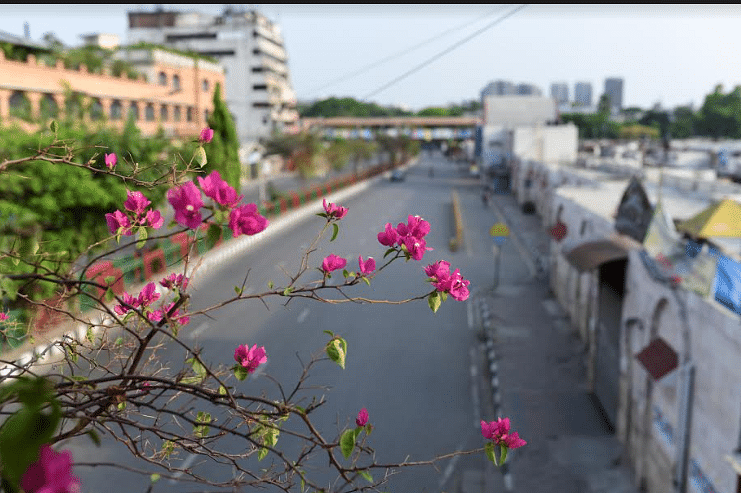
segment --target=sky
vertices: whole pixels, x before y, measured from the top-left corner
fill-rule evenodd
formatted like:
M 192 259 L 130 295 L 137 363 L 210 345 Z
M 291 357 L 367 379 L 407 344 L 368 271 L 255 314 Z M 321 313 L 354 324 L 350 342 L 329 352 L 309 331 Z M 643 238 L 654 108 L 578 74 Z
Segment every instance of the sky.
M 648 108 L 659 102 L 665 108 L 691 104 L 697 108 L 718 83 L 727 91 L 741 83 L 741 5 L 612 6 L 528 5 L 496 23 L 523 4 L 487 5 L 250 5 L 281 26 L 288 55 L 292 79 L 299 101 L 348 96 L 385 105 L 397 105 L 416 110 L 479 98 L 480 91 L 488 82 L 499 79 L 536 84 L 548 96 L 553 82 L 567 82 L 572 99 L 575 82 L 591 82 L 594 103 L 604 90 L 604 80 L 609 77 L 624 78 L 623 106 Z M 117 34 L 126 42 L 127 10 L 153 11 L 154 4 L 92 5 L 59 4 L 45 5 L 10 5 L 0 6 L 0 30 L 21 36 L 28 21 L 32 40 L 40 41 L 44 33 L 52 32 L 67 45 L 80 45 L 80 34 L 96 32 Z M 165 10 L 199 11 L 218 15 L 225 5 L 192 5 L 162 4 Z M 404 51 L 401 55 L 353 77 L 337 80 L 373 63 Z M 432 58 L 432 62 L 387 88 L 383 87 Z

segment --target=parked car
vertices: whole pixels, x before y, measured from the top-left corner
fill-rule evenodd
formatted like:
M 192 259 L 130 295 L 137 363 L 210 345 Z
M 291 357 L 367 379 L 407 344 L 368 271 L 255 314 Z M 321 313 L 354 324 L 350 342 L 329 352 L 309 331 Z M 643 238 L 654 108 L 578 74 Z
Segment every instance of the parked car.
M 405 177 L 405 173 L 403 171 L 396 169 L 397 170 L 393 170 L 391 174 L 390 179 L 391 182 L 399 181 L 404 181 Z

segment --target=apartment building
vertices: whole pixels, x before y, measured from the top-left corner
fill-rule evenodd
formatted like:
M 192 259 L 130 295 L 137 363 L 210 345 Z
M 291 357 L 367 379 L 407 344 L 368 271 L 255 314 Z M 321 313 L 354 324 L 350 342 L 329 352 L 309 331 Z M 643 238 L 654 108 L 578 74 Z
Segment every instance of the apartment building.
M 585 106 L 588 107 L 592 105 L 592 87 L 591 83 L 587 82 L 578 82 L 575 84 L 574 95 L 574 102 L 581 106 Z
M 65 68 L 64 62 L 59 58 L 51 67 L 41 61 L 42 52 L 28 55 L 25 60 L 8 59 L 0 50 L 0 122 L 14 123 L 31 130 L 47 119 L 74 115 L 87 121 L 122 128 L 130 116 L 144 135 L 153 135 L 161 128 L 170 137 L 192 137 L 198 135 L 213 108 L 212 97 L 216 83 L 224 84 L 224 71 L 220 65 L 184 55 L 151 48 L 131 50 L 121 50 L 115 56 L 128 61 L 138 70 L 137 79 L 130 79 L 126 74 L 114 75 L 110 66 L 104 66 L 100 73 L 93 73 L 84 65 L 74 68 Z M 82 110 L 85 101 L 89 102 L 89 111 Z
M 128 43 L 144 42 L 168 46 L 209 56 L 218 60 L 225 67 L 226 102 L 234 118 L 243 151 L 261 140 L 268 138 L 274 131 L 283 131 L 293 128 L 297 122 L 296 99 L 291 80 L 287 56 L 280 27 L 255 10 L 237 10 L 230 7 L 218 16 L 192 12 L 166 11 L 161 10 L 129 12 Z
M 565 81 L 551 84 L 550 92 L 551 98 L 555 99 L 558 104 L 561 105 L 569 102 L 569 92 L 568 85 Z

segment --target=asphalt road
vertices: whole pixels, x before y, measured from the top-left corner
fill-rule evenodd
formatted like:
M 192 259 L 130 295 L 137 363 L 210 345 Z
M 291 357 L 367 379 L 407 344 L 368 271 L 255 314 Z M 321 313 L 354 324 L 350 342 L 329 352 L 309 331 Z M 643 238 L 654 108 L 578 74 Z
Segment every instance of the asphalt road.
M 282 298 L 267 301 L 267 308 L 258 300 L 231 305 L 210 313 L 211 317 L 195 316 L 182 332 L 185 341 L 200 346 L 206 361 L 231 366 L 237 344 L 264 345 L 269 359 L 260 375 L 238 384 L 256 393 L 276 394 L 276 381 L 289 386 L 295 382 L 302 363 L 327 342 L 326 329 L 344 336 L 348 343 L 348 361 L 345 371 L 327 360 L 314 368 L 309 381 L 317 397 L 324 395 L 329 402 L 312 415 L 316 425 L 333 438 L 335 431 L 351 425 L 359 409 L 366 407 L 375 428 L 369 440 L 380 462 L 430 459 L 439 454 L 483 446 L 476 420 L 482 415 L 472 385 L 472 354 L 477 335 L 467 327 L 467 304 L 449 299 L 435 315 L 424 301 L 403 305 L 336 305 L 296 300 L 284 307 Z M 350 293 L 373 298 L 398 300 L 430 291 L 422 267 L 434 261 L 446 258 L 470 280 L 475 290 L 491 282 L 490 240 L 477 233 L 466 249 L 452 254 L 446 248 L 453 229 L 449 195 L 453 187 L 470 190 L 465 200 L 468 207 L 482 207 L 475 202 L 477 183 L 461 174 L 454 164 L 439 156 L 426 155 L 401 183 L 382 182 L 344 204 L 349 210 L 336 241 L 322 244 L 309 263 L 318 267 L 323 257 L 331 253 L 348 258 L 348 268 L 357 270 L 357 256 L 381 258 L 385 249 L 375 238 L 386 222 L 397 224 L 410 214 L 422 216 L 433 225 L 427 244 L 435 249 L 421 262 L 400 262 L 374 279 L 371 287 L 361 284 Z M 230 297 L 249 271 L 248 292 L 262 292 L 270 279 L 277 285 L 285 284 L 284 269 L 295 272 L 300 256 L 324 221 L 318 217 L 275 236 L 255 250 L 221 264 L 192 287 L 194 311 Z M 381 491 L 426 492 L 451 490 L 457 462 L 442 461 L 437 470 L 430 467 L 407 468 L 391 478 Z M 76 467 L 85 491 L 131 492 L 148 490 L 148 478 L 136 477 L 116 469 Z M 123 447 L 106 444 L 101 449 L 80 442 L 72 447 L 76 462 L 107 461 L 133 465 Z M 195 470 L 219 480 L 228 477 L 231 471 L 181 455 Z M 211 491 L 204 488 L 162 479 L 151 491 Z M 158 355 L 175 369 L 184 356 L 182 349 L 168 349 Z M 328 482 L 325 458 L 310 471 L 315 479 Z M 501 276 L 522 276 L 525 265 L 509 265 L 503 267 Z M 320 275 L 315 271 L 306 273 L 308 281 Z M 427 175 L 431 165 L 435 169 L 434 178 Z M 231 442 L 228 446 L 237 448 L 243 445 Z

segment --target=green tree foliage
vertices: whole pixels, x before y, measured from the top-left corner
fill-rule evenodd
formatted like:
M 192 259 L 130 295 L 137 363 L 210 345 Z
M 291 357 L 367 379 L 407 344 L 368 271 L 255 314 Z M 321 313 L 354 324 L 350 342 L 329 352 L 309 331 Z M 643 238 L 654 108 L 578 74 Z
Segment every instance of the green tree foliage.
M 657 129 L 662 137 L 667 136 L 669 131 L 670 122 L 669 115 L 666 111 L 654 110 L 649 110 L 644 113 L 641 119 L 639 119 L 638 123 L 645 126 L 649 126 Z
M 603 113 L 588 114 L 576 113 L 562 113 L 561 118 L 564 123 L 570 122 L 577 126 L 580 139 L 611 138 L 618 138 L 620 133 L 621 124 L 609 120 L 609 114 Z
M 266 154 L 276 154 L 281 156 L 288 161 L 288 171 L 297 170 L 302 178 L 307 178 L 316 175 L 324 164 L 331 165 L 327 157 L 321 156 L 323 149 L 323 145 L 319 137 L 310 131 L 297 134 L 275 134 L 266 143 Z
M 367 103 L 361 102 L 349 97 L 341 98 L 332 97 L 323 100 L 317 101 L 307 106 L 298 107 L 301 117 L 337 117 L 341 116 L 354 117 L 408 116 L 412 116 L 411 112 L 397 108 L 381 106 L 375 103 Z
M 695 127 L 697 118 L 691 107 L 685 106 L 681 106 L 674 109 L 674 119 L 670 125 L 670 133 L 672 138 L 683 139 L 695 135 Z
M 736 86 L 733 90 L 724 95 L 722 85 L 717 85 L 713 93 L 707 95 L 696 119 L 696 130 L 699 135 L 708 136 L 716 138 L 724 137 L 736 139 L 741 138 L 741 86 Z
M 37 245 L 49 255 L 42 263 L 43 267 L 54 271 L 68 268 L 70 262 L 89 246 L 109 235 L 104 214 L 120 209 L 128 190 L 138 189 L 117 179 L 82 168 L 59 165 L 43 161 L 31 161 L 0 175 L 0 248 L 12 249 L 26 259 L 32 258 Z M 165 141 L 151 138 L 145 139 L 130 127 L 122 134 L 110 129 L 93 130 L 78 126 L 72 128 L 62 124 L 58 132 L 59 139 L 76 142 L 75 161 L 82 164 L 94 162 L 93 167 L 104 169 L 104 153 L 116 152 L 118 159 L 117 171 L 127 174 L 135 166 L 149 179 L 153 180 L 163 175 L 164 168 L 149 164 L 156 162 L 163 152 L 176 150 Z M 16 128 L 0 128 L 0 162 L 25 157 L 51 144 L 53 137 L 49 130 L 29 135 Z M 49 298 L 53 293 L 49 284 L 44 284 L 45 288 L 26 289 L 21 283 L 5 280 L 0 289 L 8 293 L 18 292 L 36 300 Z M 21 261 L 16 266 L 12 259 L 2 258 L 0 262 L 3 272 L 28 272 L 34 268 Z M 163 188 L 139 189 L 156 205 L 162 204 L 167 189 Z M 16 299 L 11 306 L 23 307 L 22 300 Z
M 349 143 L 344 139 L 336 139 L 336 140 L 329 142 L 325 151 L 325 155 L 332 169 L 339 171 L 345 168 L 350 158 L 351 151 Z
M 208 119 L 208 126 L 215 131 L 212 142 L 205 146 L 207 158 L 207 163 L 203 170 L 207 173 L 216 170 L 224 180 L 237 190 L 241 189 L 240 183 L 241 171 L 241 164 L 239 160 L 239 141 L 234 122 L 222 97 L 220 85 L 217 84 L 213 95 L 214 110 Z

